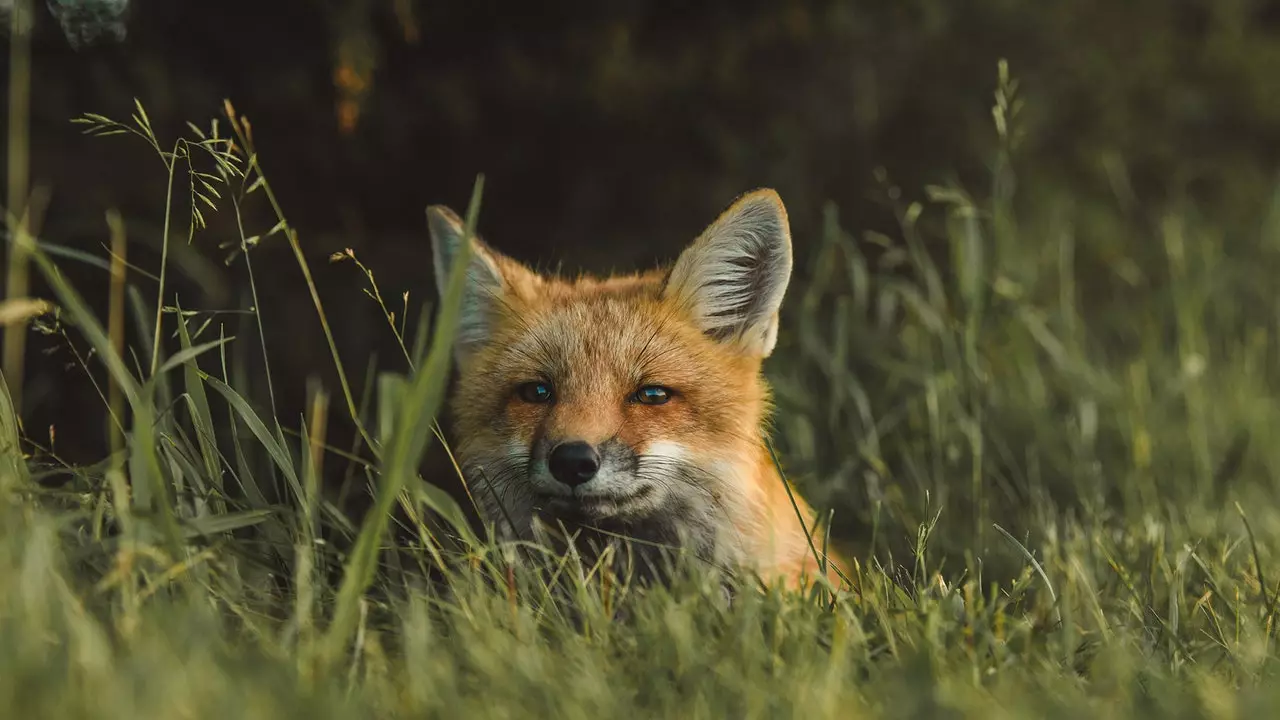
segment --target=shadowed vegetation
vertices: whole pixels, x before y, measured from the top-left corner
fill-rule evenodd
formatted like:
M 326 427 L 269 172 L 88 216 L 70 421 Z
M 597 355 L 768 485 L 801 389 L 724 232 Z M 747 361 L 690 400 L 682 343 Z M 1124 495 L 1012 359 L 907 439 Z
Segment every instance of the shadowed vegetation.
M 438 304 L 377 282 L 383 268 L 348 248 L 327 249 L 348 286 L 322 294 L 314 261 L 269 177 L 288 175 L 230 102 L 216 120 L 160 134 L 140 101 L 127 121 L 86 113 L 76 123 L 97 144 L 123 144 L 168 181 L 157 266 L 129 260 L 132 232 L 119 214 L 107 217 L 100 252 L 75 249 L 42 232 L 42 199 L 11 166 L 7 240 L 29 274 L 0 305 L 0 322 L 42 334 L 89 384 L 83 403 L 101 413 L 110 453 L 92 462 L 61 455 L 55 430 L 22 424 L 11 400 L 23 379 L 5 376 L 0 392 L 0 703 L 13 717 L 593 717 L 642 715 L 712 717 L 1231 717 L 1262 714 L 1280 700 L 1274 665 L 1279 588 L 1276 421 L 1280 194 L 1255 181 L 1253 205 L 1187 192 L 1144 205 L 1126 164 L 1111 162 L 1104 177 L 1071 179 L 1023 168 L 1031 115 L 1043 127 L 1055 109 L 1025 104 L 1015 75 L 1003 61 L 993 71 L 985 175 L 910 189 L 877 170 L 873 198 L 892 223 L 873 228 L 837 209 L 793 210 L 795 226 L 810 229 L 788 293 L 777 350 L 765 365 L 778 405 L 771 432 L 780 461 L 856 564 L 847 584 L 788 595 L 677 557 L 672 586 L 644 588 L 610 571 L 535 551 L 525 565 L 491 541 L 447 467 L 424 462 L 430 450 L 448 455 L 438 417 L 448 385 L 464 251 Z M 212 234 L 243 277 L 247 299 L 232 311 L 189 307 L 171 280 L 186 243 Z M 345 352 L 330 321 L 334 299 L 372 305 L 396 355 L 371 360 Z M 280 248 L 303 283 L 308 314 L 279 319 L 260 296 L 275 279 L 254 266 L 266 248 Z M 306 373 L 272 370 L 292 339 L 282 326 L 313 323 L 324 344 Z M 504 212 L 478 177 L 470 194 L 468 234 Z M 68 268 L 111 279 L 105 303 L 80 293 Z M 307 398 L 300 414 L 278 399 L 287 391 Z

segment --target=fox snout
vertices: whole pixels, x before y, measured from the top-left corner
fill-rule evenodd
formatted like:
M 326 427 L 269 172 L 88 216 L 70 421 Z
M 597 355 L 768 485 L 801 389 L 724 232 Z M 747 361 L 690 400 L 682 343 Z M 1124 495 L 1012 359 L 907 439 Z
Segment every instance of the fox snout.
M 625 494 L 632 489 L 631 471 L 635 463 L 635 452 L 615 437 L 593 442 L 579 434 L 538 439 L 530 450 L 531 465 L 530 472 L 534 486 L 542 492 L 557 496 L 570 495 Z
M 600 453 L 590 444 L 583 441 L 571 441 L 558 444 L 551 451 L 548 457 L 548 468 L 553 477 L 560 482 L 570 487 L 576 487 L 590 481 L 597 475 L 601 464 Z

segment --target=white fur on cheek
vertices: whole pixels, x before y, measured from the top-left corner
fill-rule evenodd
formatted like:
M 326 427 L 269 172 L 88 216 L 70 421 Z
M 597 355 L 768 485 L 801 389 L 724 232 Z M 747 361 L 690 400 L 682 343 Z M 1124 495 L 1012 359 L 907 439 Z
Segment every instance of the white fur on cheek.
M 678 443 L 667 441 L 650 442 L 641 454 L 641 467 L 650 466 L 648 472 L 654 473 L 653 465 L 658 465 L 655 475 L 663 475 L 662 466 L 674 466 L 687 463 L 691 455 L 686 447 Z M 669 494 L 672 490 L 672 484 L 668 482 L 648 482 L 656 486 L 657 492 L 652 494 L 649 504 L 653 507 L 660 507 L 667 499 Z M 642 476 L 647 473 L 641 471 Z
M 644 453 L 645 456 L 664 459 L 676 462 L 683 462 L 688 458 L 689 454 L 686 448 L 682 445 L 677 443 L 666 441 L 656 441 L 649 444 Z

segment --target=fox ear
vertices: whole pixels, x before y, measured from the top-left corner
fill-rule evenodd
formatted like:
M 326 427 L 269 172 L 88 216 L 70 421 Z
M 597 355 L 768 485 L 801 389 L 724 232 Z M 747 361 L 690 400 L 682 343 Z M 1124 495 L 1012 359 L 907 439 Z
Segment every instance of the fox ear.
M 733 345 L 746 354 L 765 357 L 771 353 L 776 343 L 779 310 L 792 272 L 792 253 L 788 220 L 785 208 L 777 193 L 769 188 L 745 194 L 735 202 L 682 253 L 669 274 L 664 295 L 689 310 L 694 320 L 709 337 Z
M 509 287 L 504 274 L 504 265 L 516 265 L 489 247 L 476 236 L 471 241 L 471 253 L 466 275 L 454 347 L 457 360 L 460 365 L 489 340 L 493 329 L 493 315 Z M 434 272 L 437 289 L 442 298 L 446 291 L 450 272 L 464 240 L 465 230 L 462 221 L 452 210 L 442 205 L 431 205 L 426 212 L 432 245 Z

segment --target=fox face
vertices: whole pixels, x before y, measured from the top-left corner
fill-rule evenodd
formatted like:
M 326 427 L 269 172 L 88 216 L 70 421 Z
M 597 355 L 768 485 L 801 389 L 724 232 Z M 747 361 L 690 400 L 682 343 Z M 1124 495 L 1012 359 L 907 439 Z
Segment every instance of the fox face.
M 475 238 L 466 241 L 462 223 L 451 210 L 437 205 L 428 209 L 437 285 L 443 291 L 464 242 L 470 243 L 455 350 L 460 377 L 451 403 L 455 457 L 484 516 L 509 538 L 533 539 L 549 527 L 589 531 L 687 549 L 706 560 L 773 566 L 786 572 L 811 549 L 761 438 L 770 402 L 760 365 L 776 344 L 779 311 L 793 266 L 786 210 L 775 191 L 761 190 L 740 197 L 668 267 L 625 276 L 568 278 L 538 273 Z

